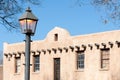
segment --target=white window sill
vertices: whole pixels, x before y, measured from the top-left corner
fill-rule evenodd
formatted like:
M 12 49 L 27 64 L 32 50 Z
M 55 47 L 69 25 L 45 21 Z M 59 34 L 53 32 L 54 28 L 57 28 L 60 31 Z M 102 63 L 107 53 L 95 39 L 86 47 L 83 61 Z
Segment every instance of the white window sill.
M 99 71 L 109 71 L 109 69 L 107 68 L 100 68 Z
M 34 71 L 36 72 L 32 72 L 32 74 L 39 74 L 41 72 L 39 71 Z
M 84 69 L 76 69 L 75 72 L 84 72 Z
M 14 73 L 14 75 L 20 75 L 20 71 L 19 73 Z

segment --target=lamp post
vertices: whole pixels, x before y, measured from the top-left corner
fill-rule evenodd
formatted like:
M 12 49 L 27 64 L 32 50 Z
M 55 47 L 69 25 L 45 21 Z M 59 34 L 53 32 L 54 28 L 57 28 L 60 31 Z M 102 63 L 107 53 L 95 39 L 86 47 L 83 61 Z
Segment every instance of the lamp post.
M 29 7 L 28 7 L 26 11 L 19 19 L 20 24 L 22 33 L 25 34 L 26 34 L 25 47 L 25 80 L 30 80 L 30 50 L 31 42 L 30 44 L 31 40 L 31 36 L 33 36 L 35 32 L 38 19 L 37 20 L 37 16 L 36 18 L 32 13 L 32 12 Z

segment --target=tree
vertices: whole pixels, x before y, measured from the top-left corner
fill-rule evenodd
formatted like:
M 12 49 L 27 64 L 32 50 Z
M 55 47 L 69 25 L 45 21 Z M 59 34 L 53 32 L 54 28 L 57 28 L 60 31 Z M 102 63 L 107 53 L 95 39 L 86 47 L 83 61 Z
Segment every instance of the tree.
M 120 22 L 120 0 L 88 0 L 90 1 L 82 0 L 76 0 L 77 3 L 79 3 L 77 4 L 81 6 L 83 4 L 87 2 L 88 2 L 96 8 L 99 12 L 100 13 L 102 13 L 100 15 L 101 17 L 104 21 L 104 23 L 111 22 L 117 25 L 118 26 L 120 26 L 119 24 Z
M 35 5 L 40 5 L 42 1 L 43 0 L 0 0 L 0 24 L 1 24 L 8 29 L 17 29 L 19 27 L 18 22 L 16 18 L 18 16 L 16 15 L 20 13 L 24 10 L 23 8 L 25 7 L 22 7 L 26 4 L 24 3 L 28 4 L 27 3 Z M 119 25 L 120 21 L 120 0 L 75 0 L 76 3 L 80 6 L 82 6 L 82 4 L 87 3 L 87 4 L 89 3 L 95 7 L 96 9 L 100 9 L 98 11 L 102 14 L 100 14 L 104 21 L 104 23 L 112 22 L 118 25 Z
M 120 23 L 120 0 L 93 0 L 93 2 L 94 6 L 101 9 L 103 13 L 104 12 L 105 13 L 103 17 L 109 21 L 110 21 L 118 25 L 120 25 L 117 23 Z
M 16 20 L 17 14 L 21 13 L 24 9 L 23 8 L 25 7 L 22 7 L 26 4 L 24 3 L 28 4 L 27 3 L 35 5 L 39 5 L 41 2 L 41 0 L 0 0 L 0 24 L 1 24 L 5 27 L 10 30 L 11 29 L 17 29 L 19 27 L 17 19 Z

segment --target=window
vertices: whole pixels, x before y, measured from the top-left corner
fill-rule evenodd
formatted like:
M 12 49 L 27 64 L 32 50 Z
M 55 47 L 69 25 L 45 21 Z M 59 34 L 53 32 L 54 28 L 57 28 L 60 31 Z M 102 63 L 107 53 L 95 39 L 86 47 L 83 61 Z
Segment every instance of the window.
M 35 72 L 39 71 L 40 67 L 40 60 L 38 59 L 40 59 L 39 55 L 35 55 L 34 58 L 34 62 L 33 60 L 34 64 L 33 62 L 34 66 L 33 64 L 34 68 L 34 72 Z
M 54 34 L 54 40 L 57 41 L 58 41 L 58 34 Z
M 84 52 L 78 52 L 77 55 L 77 69 L 83 69 L 84 67 L 84 60 L 85 56 L 84 58 Z
M 16 57 L 15 60 L 15 73 L 19 73 L 20 71 L 20 66 L 21 62 L 20 57 Z
M 109 49 L 101 49 L 101 69 L 108 69 L 109 67 L 109 60 L 110 54 L 108 53 L 110 53 Z

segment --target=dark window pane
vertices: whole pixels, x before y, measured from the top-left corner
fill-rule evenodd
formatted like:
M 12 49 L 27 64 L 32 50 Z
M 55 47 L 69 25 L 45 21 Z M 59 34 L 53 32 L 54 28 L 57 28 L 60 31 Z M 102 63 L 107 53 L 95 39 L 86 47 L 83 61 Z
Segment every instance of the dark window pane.
M 84 53 L 82 52 L 83 53 L 78 53 L 77 56 L 77 69 L 84 68 Z
M 109 53 L 109 49 L 105 50 L 101 50 L 101 68 L 102 68 L 105 69 L 103 68 L 108 69 L 109 67 L 109 60 L 110 54 Z
M 15 73 L 19 73 L 20 71 L 20 66 L 21 62 L 20 57 L 16 57 L 15 60 Z
M 39 55 L 35 55 L 34 58 L 34 69 L 35 73 L 37 71 L 39 71 L 39 66 L 40 68 L 39 64 L 40 66 L 40 59 Z

